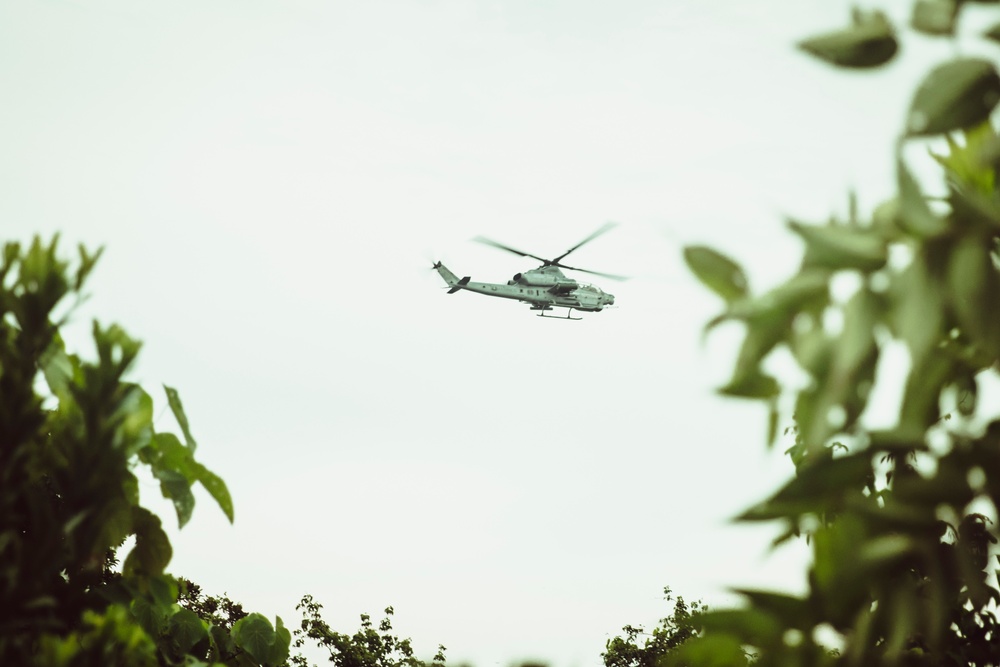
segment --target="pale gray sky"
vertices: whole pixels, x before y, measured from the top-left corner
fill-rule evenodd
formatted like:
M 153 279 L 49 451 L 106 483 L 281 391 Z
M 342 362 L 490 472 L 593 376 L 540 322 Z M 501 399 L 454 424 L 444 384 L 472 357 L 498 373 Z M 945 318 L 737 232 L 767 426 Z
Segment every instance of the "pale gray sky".
M 658 593 L 666 583 L 687 597 L 723 603 L 726 585 L 803 586 L 801 546 L 765 555 L 774 530 L 731 527 L 725 520 L 770 491 L 791 472 L 779 452 L 764 453 L 764 409 L 712 395 L 724 378 L 740 331 L 725 329 L 701 347 L 699 329 L 720 305 L 688 276 L 679 259 L 680 243 L 709 241 L 744 261 L 758 290 L 795 268 L 798 246 L 781 227 L 784 213 L 816 221 L 846 209 L 847 188 L 856 187 L 866 210 L 891 190 L 893 137 L 902 123 L 913 85 L 929 62 L 960 47 L 906 36 L 901 61 L 875 73 L 843 75 L 795 51 L 795 40 L 847 23 L 849 3 L 814 0 L 633 2 L 325 1 L 6 0 L 0 4 L 0 214 L 6 239 L 62 230 L 68 249 L 78 241 L 108 246 L 76 325 L 80 341 L 91 317 L 118 321 L 147 344 L 136 375 L 154 394 L 161 381 L 179 387 L 207 464 L 227 479 L 237 507 L 232 528 L 203 493 L 192 524 L 175 536 L 172 569 L 293 626 L 301 593 L 316 595 L 336 629 L 354 630 L 358 613 L 395 605 L 397 627 L 429 655 L 440 641 L 451 657 L 485 667 L 531 656 L 561 667 L 597 665 L 604 642 L 626 623 L 652 623 L 666 611 Z M 429 263 L 442 258 L 457 274 L 501 282 L 534 264 L 468 241 L 479 233 L 543 256 L 557 255 L 609 219 L 622 226 L 573 255 L 573 264 L 636 277 L 623 285 L 594 280 L 617 297 L 617 308 L 574 322 L 540 321 L 522 305 L 468 294 L 447 295 Z

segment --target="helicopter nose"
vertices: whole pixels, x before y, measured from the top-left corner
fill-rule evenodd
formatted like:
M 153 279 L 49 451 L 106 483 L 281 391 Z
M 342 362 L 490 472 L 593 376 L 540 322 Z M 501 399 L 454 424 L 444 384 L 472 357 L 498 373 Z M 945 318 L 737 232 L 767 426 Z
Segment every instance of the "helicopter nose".
M 607 296 L 607 304 L 609 305 L 613 305 L 615 301 L 615 299 L 613 295 L 609 294 Z

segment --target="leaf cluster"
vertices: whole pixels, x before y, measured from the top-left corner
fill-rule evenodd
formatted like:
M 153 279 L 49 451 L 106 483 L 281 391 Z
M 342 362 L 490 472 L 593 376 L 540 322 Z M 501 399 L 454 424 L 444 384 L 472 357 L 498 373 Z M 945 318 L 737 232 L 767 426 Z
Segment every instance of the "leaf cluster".
M 140 503 L 137 471 L 143 467 L 160 483 L 161 494 L 172 502 L 181 527 L 190 519 L 195 503 L 192 487 L 200 483 L 232 522 L 234 505 L 224 481 L 196 460 L 196 445 L 177 391 L 165 386 L 167 401 L 185 439 L 154 429 L 152 397 L 126 378 L 142 346 L 117 325 L 92 324 L 95 355 L 90 360 L 66 350 L 60 331 L 72 310 L 59 314 L 65 302 L 80 303 L 85 282 L 100 255 L 80 247 L 75 270 L 58 255 L 58 236 L 47 244 L 37 238 L 27 247 L 7 242 L 0 261 L 0 665 L 177 665 L 181 664 L 278 665 L 287 658 L 290 633 L 258 615 L 218 624 L 177 603 L 183 586 L 165 571 L 173 551 L 159 517 Z M 118 552 L 129 539 L 133 544 L 118 569 Z
M 393 606 L 385 608 L 383 618 L 376 627 L 368 614 L 361 614 L 361 627 L 353 635 L 334 631 L 322 617 L 322 606 L 310 595 L 304 595 L 296 608 L 302 615 L 301 626 L 294 631 L 295 638 L 293 646 L 298 649 L 310 642 L 327 653 L 329 661 L 338 667 L 445 667 L 445 646 L 440 645 L 431 661 L 427 662 L 416 657 L 409 638 L 401 639 L 393 632 L 392 619 L 394 612 Z M 291 658 L 291 664 L 297 667 L 309 667 L 309 661 L 299 653 Z
M 667 602 L 673 602 L 673 607 L 669 615 L 663 618 L 648 632 L 641 626 L 626 625 L 622 628 L 624 635 L 615 637 L 607 641 L 602 657 L 605 667 L 656 667 L 664 657 L 675 651 L 687 641 L 698 635 L 700 629 L 696 621 L 697 615 L 708 610 L 700 600 L 688 604 L 682 596 L 674 597 L 670 587 L 665 587 L 663 596 Z
M 994 613 L 1000 601 L 995 565 L 996 524 L 976 507 L 1000 507 L 1000 417 L 995 406 L 978 404 L 979 386 L 1000 369 L 1000 192 L 996 181 L 1000 136 L 988 120 L 1000 98 L 1000 76 L 993 61 L 959 56 L 934 68 L 917 88 L 896 153 L 898 195 L 862 221 L 853 206 L 850 219 L 817 226 L 790 219 L 787 228 L 804 242 L 800 270 L 782 285 L 755 296 L 739 263 L 707 247 L 686 248 L 685 259 L 696 277 L 725 300 L 726 310 L 708 324 L 709 329 L 724 321 L 742 321 L 746 332 L 731 379 L 719 392 L 765 402 L 771 413 L 767 443 L 775 442 L 782 419 L 792 419 L 790 455 L 797 475 L 772 496 L 742 513 L 740 521 L 780 521 L 784 531 L 775 543 L 805 534 L 813 555 L 805 597 L 746 590 L 744 608 L 707 612 L 696 620 L 704 633 L 664 658 L 667 664 L 731 664 L 743 649 L 752 651 L 760 665 L 994 665 L 1000 663 L 1000 625 Z M 855 13 L 850 28 L 803 41 L 800 48 L 838 67 L 865 68 L 881 65 L 895 55 L 897 32 L 883 13 Z M 903 151 L 913 140 L 942 136 L 948 151 L 935 154 L 948 195 L 941 202 L 931 202 L 911 173 Z M 911 27 L 930 35 L 953 35 L 962 7 L 960 2 L 929 0 L 915 3 Z M 896 384 L 903 398 L 893 427 L 877 430 L 865 427 L 864 417 L 877 382 Z M 787 350 L 810 380 L 801 390 L 789 391 L 768 371 L 767 358 L 778 348 Z M 911 362 L 905 378 L 875 373 L 886 345 L 904 346 Z M 847 298 L 836 298 L 831 283 L 847 275 L 856 287 Z M 833 653 L 819 640 L 826 635 L 842 646 Z

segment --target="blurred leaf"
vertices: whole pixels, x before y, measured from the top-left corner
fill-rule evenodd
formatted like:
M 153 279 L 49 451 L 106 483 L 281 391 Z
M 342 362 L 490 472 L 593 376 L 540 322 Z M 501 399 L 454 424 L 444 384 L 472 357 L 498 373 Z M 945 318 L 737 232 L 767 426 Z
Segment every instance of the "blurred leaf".
M 919 546 L 908 536 L 900 534 L 890 534 L 876 537 L 859 545 L 858 558 L 859 567 L 867 569 L 879 569 L 887 566 L 894 567 L 898 560 L 912 553 Z
M 752 507 L 737 517 L 737 521 L 755 521 L 797 517 L 806 514 L 819 514 L 833 510 L 844 505 L 849 497 L 860 493 L 872 473 L 870 460 L 867 452 L 835 458 L 829 458 L 799 467 L 797 475 L 769 499 Z
M 931 354 L 925 356 L 918 365 L 916 361 L 906 380 L 899 422 L 900 429 L 909 432 L 928 429 L 940 419 L 940 395 L 953 370 L 954 362 L 944 354 Z
M 78 372 L 79 362 L 66 354 L 62 338 L 56 334 L 52 340 L 49 347 L 41 357 L 39 361 L 43 374 L 51 392 L 60 399 L 69 397 L 68 390 Z
M 746 333 L 737 359 L 733 377 L 727 385 L 719 390 L 722 394 L 736 397 L 755 398 L 767 398 L 776 395 L 780 389 L 774 378 L 761 372 L 759 367 L 762 361 L 787 332 L 784 326 L 776 326 L 777 322 L 771 321 L 760 321 L 748 324 Z
M 182 655 L 187 653 L 195 644 L 208 637 L 208 630 L 204 622 L 193 612 L 182 607 L 168 619 L 167 630 Z
M 984 197 L 992 198 L 995 189 L 996 175 L 990 159 L 991 153 L 1000 147 L 996 145 L 999 138 L 988 120 L 963 131 L 965 141 L 964 145 L 960 144 L 950 135 L 946 135 L 945 139 L 949 149 L 947 154 L 931 153 L 932 157 L 945 168 L 947 181 L 952 185 Z
M 80 262 L 75 279 L 74 290 L 80 290 L 99 259 L 104 251 L 102 246 L 92 255 L 88 252 L 83 244 L 78 244 L 78 251 L 80 258 Z
M 291 633 L 284 625 L 280 616 L 276 616 L 276 620 L 275 639 L 271 646 L 271 649 L 269 653 L 268 662 L 274 665 L 284 665 L 289 655 L 289 649 L 291 641 Z
M 1000 43 L 1000 24 L 996 24 L 982 34 L 986 38 Z
M 749 322 L 763 322 L 773 327 L 787 326 L 795 315 L 802 311 L 811 311 L 820 312 L 828 301 L 828 283 L 830 275 L 828 270 L 813 268 L 805 268 L 783 284 L 759 297 L 735 302 L 721 319 L 737 319 Z
M 956 393 L 956 406 L 960 414 L 965 417 L 969 417 L 975 414 L 978 401 L 978 386 L 976 378 L 974 374 L 963 374 L 958 377 L 953 384 L 954 389 Z
M 938 460 L 937 469 L 932 476 L 924 477 L 917 474 L 898 475 L 893 484 L 894 496 L 901 502 L 925 506 L 929 513 L 943 503 L 961 509 L 976 496 L 968 481 L 968 468 L 953 456 L 947 456 Z
M 739 639 L 731 635 L 723 634 L 709 634 L 688 641 L 683 644 L 675 651 L 664 656 L 661 663 L 665 667 L 734 667 L 748 664 Z
M 123 564 L 123 573 L 153 575 L 162 573 L 172 556 L 172 549 L 168 538 L 162 529 L 160 518 L 143 507 L 133 507 L 133 527 L 135 535 L 135 546 L 126 558 Z
M 769 405 L 767 437 L 766 440 L 768 448 L 773 446 L 777 438 L 780 414 L 777 400 L 772 400 Z
M 885 430 L 874 430 L 869 432 L 869 448 L 878 451 L 887 451 L 897 453 L 907 453 L 915 451 L 927 451 L 928 447 L 925 441 L 925 433 L 922 429 L 918 430 L 905 431 L 900 429 L 889 429 Z
M 736 588 L 734 592 L 748 599 L 753 607 L 767 612 L 781 621 L 785 627 L 799 627 L 812 625 L 809 619 L 810 615 L 808 602 L 800 598 L 785 594 L 775 592 Z
M 136 597 L 131 600 L 130 609 L 133 615 L 142 627 L 152 636 L 159 636 L 161 632 L 165 629 L 168 610 L 164 607 L 159 605 L 153 604 L 144 597 Z
M 774 377 L 758 372 L 752 371 L 734 378 L 724 386 L 718 389 L 719 394 L 739 398 L 762 399 L 773 398 L 779 393 L 780 387 Z
M 154 470 L 155 477 L 160 480 L 161 492 L 164 497 L 172 501 L 178 518 L 179 528 L 183 528 L 190 519 L 195 505 L 195 500 L 191 490 L 190 482 L 181 474 L 173 470 L 162 468 Z
M 825 331 L 822 327 L 817 325 L 805 330 L 795 329 L 791 335 L 790 348 L 797 362 L 805 370 L 817 381 L 826 376 L 829 370 L 835 346 L 835 342 Z
M 882 12 L 874 12 L 865 16 L 851 27 L 810 38 L 799 42 L 799 48 L 834 65 L 853 68 L 867 68 L 876 67 L 889 61 L 899 49 L 891 23 Z
M 198 463 L 197 479 L 215 500 L 226 516 L 231 524 L 234 520 L 234 509 L 233 502 L 225 482 L 219 477 Z
M 931 238 L 942 234 L 948 230 L 948 223 L 934 214 L 928 205 L 917 183 L 900 155 L 897 160 L 897 175 L 899 191 L 899 208 L 898 212 L 900 225 L 908 232 L 922 238 Z
M 690 269 L 700 281 L 715 292 L 729 303 L 748 295 L 748 285 L 746 276 L 742 268 L 734 261 L 722 254 L 710 248 L 703 246 L 688 246 L 683 249 L 684 258 Z
M 153 432 L 153 404 L 152 399 L 139 385 L 122 383 L 130 392 L 120 408 L 120 412 L 123 416 L 122 431 L 127 443 L 127 453 L 131 455 L 145 448 L 152 438 Z
M 958 240 L 949 259 L 948 274 L 949 303 L 961 328 L 971 340 L 989 353 L 993 359 L 1000 357 L 1000 319 L 997 308 L 985 307 L 1000 295 L 1000 277 L 990 258 L 991 249 L 984 239 L 967 234 Z
M 799 235 L 806 243 L 805 265 L 825 268 L 833 270 L 856 269 L 866 272 L 878 270 L 885 265 L 887 258 L 887 249 L 885 241 L 874 230 L 842 226 L 810 226 L 789 220 L 789 227 Z
M 938 252 L 926 245 L 924 251 L 917 255 L 908 267 L 900 273 L 893 275 L 890 290 L 892 309 L 890 317 L 894 330 L 904 341 L 909 349 L 912 365 L 919 366 L 925 358 L 944 337 L 945 315 L 945 299 L 940 281 L 935 277 L 940 270 Z
M 167 396 L 169 405 L 184 435 L 188 448 L 192 451 L 196 450 L 197 444 L 190 432 L 189 423 L 185 413 L 177 390 L 166 385 L 163 385 Z
M 698 621 L 707 633 L 724 633 L 738 638 L 742 643 L 758 646 L 762 646 L 775 643 L 779 640 L 784 630 L 782 623 L 768 612 L 758 609 L 731 609 L 727 610 L 710 611 L 698 616 Z
M 918 31 L 933 35 L 952 35 L 954 31 L 958 10 L 958 4 L 953 0 L 917 0 L 914 5 L 911 24 Z
M 930 136 L 970 127 L 986 120 L 1000 98 L 1000 78 L 991 62 L 977 58 L 960 58 L 935 67 L 928 75 L 917 90 L 910 108 L 907 124 L 907 135 L 912 136 Z
M 829 389 L 835 394 L 837 403 L 842 402 L 845 396 L 856 387 L 858 370 L 864 365 L 874 365 L 877 348 L 874 334 L 879 318 L 879 305 L 874 295 L 868 289 L 860 289 L 844 307 L 844 323 L 842 332 L 837 342 L 832 363 Z

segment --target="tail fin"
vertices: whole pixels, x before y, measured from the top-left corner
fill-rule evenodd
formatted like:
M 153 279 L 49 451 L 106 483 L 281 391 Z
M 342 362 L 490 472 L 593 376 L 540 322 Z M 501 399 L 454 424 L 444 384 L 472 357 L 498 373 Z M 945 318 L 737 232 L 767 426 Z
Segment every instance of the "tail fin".
M 459 280 L 457 276 L 440 262 L 436 262 L 433 267 L 441 276 L 450 287 L 449 293 L 454 293 L 460 289 L 469 282 L 470 277 L 464 277 L 463 279 Z
M 449 294 L 452 294 L 458 291 L 464 286 L 468 284 L 470 280 L 470 276 L 466 276 L 461 279 L 454 284 L 448 291 Z

